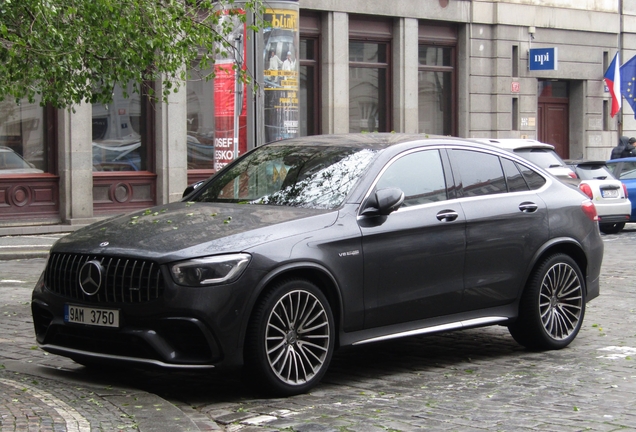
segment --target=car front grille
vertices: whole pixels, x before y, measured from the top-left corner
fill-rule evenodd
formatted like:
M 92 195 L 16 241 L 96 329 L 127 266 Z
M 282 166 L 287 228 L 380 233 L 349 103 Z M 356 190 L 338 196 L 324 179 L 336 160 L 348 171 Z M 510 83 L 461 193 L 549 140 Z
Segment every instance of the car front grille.
M 45 274 L 45 284 L 48 290 L 66 297 L 99 304 L 110 303 L 143 303 L 161 298 L 164 290 L 164 281 L 159 265 L 151 261 L 114 257 L 78 254 L 70 254 L 52 253 L 49 259 Z M 101 271 L 101 283 L 95 294 L 87 295 L 80 286 L 80 270 L 84 264 L 90 261 L 96 261 L 100 263 Z

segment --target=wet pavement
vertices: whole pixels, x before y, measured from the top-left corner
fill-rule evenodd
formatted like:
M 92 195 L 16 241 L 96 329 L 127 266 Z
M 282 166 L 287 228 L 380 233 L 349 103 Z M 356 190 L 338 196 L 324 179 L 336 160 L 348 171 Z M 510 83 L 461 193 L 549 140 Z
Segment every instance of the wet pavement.
M 45 258 L 23 258 L 29 250 L 23 243 L 45 244 L 61 234 L 32 237 L 0 238 L 0 305 L 0 431 L 46 430 L 55 432 L 100 430 L 183 431 L 213 430 L 236 431 L 407 431 L 418 430 L 461 431 L 582 431 L 636 430 L 636 414 L 632 411 L 636 401 L 636 260 L 631 258 L 636 250 L 636 224 L 630 224 L 620 234 L 603 236 L 605 248 L 600 297 L 588 304 L 585 321 L 577 339 L 564 351 L 530 352 L 516 344 L 503 326 L 408 338 L 337 351 L 324 381 L 309 394 L 279 399 L 262 398 L 245 385 L 239 372 L 173 373 L 85 368 L 68 359 L 43 352 L 35 344 L 30 313 L 30 292 L 44 266 Z

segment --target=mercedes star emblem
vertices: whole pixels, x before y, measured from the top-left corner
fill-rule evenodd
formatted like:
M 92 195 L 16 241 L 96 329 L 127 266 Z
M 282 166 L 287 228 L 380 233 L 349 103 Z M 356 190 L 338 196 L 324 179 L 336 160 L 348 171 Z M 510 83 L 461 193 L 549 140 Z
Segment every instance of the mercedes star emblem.
M 91 260 L 82 265 L 79 272 L 79 283 L 80 287 L 85 294 L 89 296 L 95 295 L 98 291 L 100 287 L 102 279 L 102 270 L 101 263 L 96 260 Z

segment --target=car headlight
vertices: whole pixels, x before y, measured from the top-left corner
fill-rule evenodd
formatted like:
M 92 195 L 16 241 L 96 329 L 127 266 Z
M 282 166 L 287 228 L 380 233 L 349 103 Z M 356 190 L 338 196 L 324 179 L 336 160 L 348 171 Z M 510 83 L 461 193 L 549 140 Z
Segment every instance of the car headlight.
M 234 282 L 239 277 L 247 266 L 251 258 L 250 254 L 232 254 L 192 259 L 172 264 L 170 268 L 172 276 L 175 282 L 180 285 L 193 286 L 197 286 L 226 283 Z

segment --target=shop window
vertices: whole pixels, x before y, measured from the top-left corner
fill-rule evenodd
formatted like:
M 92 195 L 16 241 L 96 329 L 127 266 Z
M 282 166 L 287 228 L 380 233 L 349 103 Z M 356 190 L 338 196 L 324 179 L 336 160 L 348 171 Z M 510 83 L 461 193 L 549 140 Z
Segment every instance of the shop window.
M 46 129 L 45 114 L 46 110 L 40 106 L 38 100 L 30 104 L 26 99 L 16 103 L 12 100 L 5 100 L 0 103 L 0 175 L 15 174 L 40 174 L 49 172 L 48 149 L 48 144 Z
M 93 172 L 128 171 L 149 171 L 148 140 L 145 131 L 145 118 L 147 98 L 133 91 L 133 87 L 130 83 L 125 90 L 117 84 L 113 92 L 113 101 L 109 104 L 92 104 L 92 132 Z

